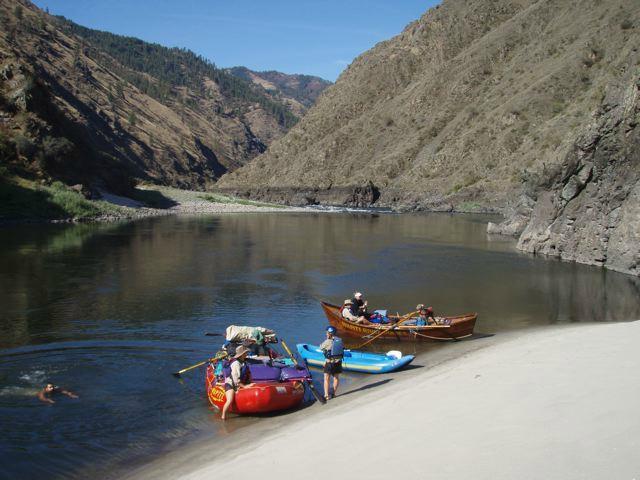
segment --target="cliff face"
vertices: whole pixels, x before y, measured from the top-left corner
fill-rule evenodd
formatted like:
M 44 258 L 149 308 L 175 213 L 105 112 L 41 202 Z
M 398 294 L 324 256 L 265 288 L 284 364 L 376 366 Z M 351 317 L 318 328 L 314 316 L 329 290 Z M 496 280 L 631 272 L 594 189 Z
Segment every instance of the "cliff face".
M 417 209 L 504 212 L 510 220 L 493 231 L 522 236 L 518 245 L 523 249 L 606 266 L 633 273 L 637 260 L 637 201 L 637 91 L 640 36 L 640 9 L 636 0 L 499 0 L 447 0 L 408 26 L 399 36 L 381 43 L 357 58 L 301 121 L 265 153 L 242 168 L 223 177 L 217 187 L 242 195 L 293 204 L 316 203 L 393 206 L 402 209 Z
M 55 178 L 70 183 L 122 192 L 139 180 L 181 187 L 202 189 L 213 183 L 226 172 L 234 170 L 265 150 L 272 141 L 282 136 L 299 118 L 287 106 L 245 81 L 236 78 L 186 50 L 167 48 L 135 39 L 87 29 L 62 18 L 50 16 L 26 1 L 0 0 L 0 138 L 3 170 L 38 178 Z
M 523 196 L 518 206 L 501 225 L 489 225 L 489 232 L 513 234 L 519 235 L 518 248 L 531 253 L 540 253 L 578 262 L 597 265 L 636 275 L 640 274 L 640 131 L 637 127 L 640 120 L 640 70 L 636 59 L 623 73 L 620 81 L 608 85 L 599 109 L 594 112 L 590 122 L 576 140 L 556 172 L 536 185 L 530 196 Z

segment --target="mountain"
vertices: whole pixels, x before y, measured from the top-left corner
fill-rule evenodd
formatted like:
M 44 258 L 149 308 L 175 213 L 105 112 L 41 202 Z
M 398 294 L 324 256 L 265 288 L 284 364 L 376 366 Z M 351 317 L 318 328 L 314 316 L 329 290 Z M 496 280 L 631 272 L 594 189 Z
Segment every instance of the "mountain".
M 233 75 L 250 82 L 264 89 L 265 93 L 271 96 L 276 100 L 287 105 L 291 111 L 297 114 L 301 117 L 315 103 L 322 92 L 332 84 L 331 82 L 315 76 L 296 74 L 287 74 L 275 71 L 267 71 L 259 72 L 253 71 L 245 67 L 234 67 L 226 70 Z
M 640 256 L 638 126 L 640 71 L 640 11 L 637 0 L 493 0 L 446 0 L 403 29 L 400 35 L 380 43 L 354 60 L 333 86 L 327 89 L 303 119 L 264 153 L 242 168 L 223 177 L 216 187 L 244 196 L 293 204 L 324 203 L 365 206 L 376 205 L 408 209 L 502 212 L 509 220 L 491 231 L 520 235 L 519 248 L 638 274 Z
M 263 88 L 233 75 L 185 49 L 169 48 L 137 39 L 85 28 L 62 17 L 51 16 L 24 0 L 0 0 L 0 148 L 3 172 L 36 179 L 59 179 L 68 184 L 82 184 L 87 188 L 99 187 L 116 192 L 126 192 L 134 182 L 143 181 L 179 187 L 202 189 L 213 183 L 222 175 L 239 167 L 260 153 L 298 121 L 300 114 Z

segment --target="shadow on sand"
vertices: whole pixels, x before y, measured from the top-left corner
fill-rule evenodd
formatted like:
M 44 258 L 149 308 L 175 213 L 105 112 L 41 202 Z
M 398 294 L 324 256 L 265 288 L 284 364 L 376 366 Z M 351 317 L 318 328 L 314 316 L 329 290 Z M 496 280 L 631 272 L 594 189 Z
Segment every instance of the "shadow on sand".
M 496 335 L 493 333 L 473 333 L 473 334 L 470 338 L 464 339 L 470 341 L 481 339 L 490 338 Z
M 158 209 L 168 209 L 177 205 L 177 202 L 161 193 L 160 191 L 154 190 L 145 190 L 137 188 L 132 196 L 133 199 L 143 203 L 147 206 Z
M 339 395 L 338 396 L 337 398 L 339 398 L 350 394 L 359 392 L 378 387 L 386 384 L 393 380 L 393 378 L 387 378 L 373 383 L 367 384 L 355 389 L 346 392 Z

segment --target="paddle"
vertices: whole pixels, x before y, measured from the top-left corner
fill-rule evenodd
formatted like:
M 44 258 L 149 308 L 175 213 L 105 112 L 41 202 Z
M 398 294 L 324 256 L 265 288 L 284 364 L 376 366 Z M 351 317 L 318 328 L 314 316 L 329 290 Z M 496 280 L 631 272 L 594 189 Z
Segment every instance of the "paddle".
M 180 377 L 181 374 L 201 366 L 209 362 L 214 359 L 208 359 L 204 361 L 203 361 L 191 366 L 185 368 L 176 372 L 175 372 L 171 374 L 177 377 Z
M 223 336 L 222 334 L 218 333 L 207 332 L 203 335 L 208 336 Z
M 183 373 L 201 366 L 209 362 L 224 359 L 229 355 L 223 351 L 219 351 L 215 356 L 206 360 L 185 368 L 171 374 L 178 377 Z
M 399 318 L 397 322 L 393 325 L 388 328 L 384 329 L 373 337 L 364 343 L 352 349 L 353 350 L 357 350 L 370 343 L 385 333 L 395 329 L 401 324 L 409 320 L 416 312 L 415 311 L 407 314 Z
M 322 404 L 326 404 L 326 399 L 319 394 L 316 390 L 311 381 L 307 380 L 302 380 L 309 388 L 316 400 Z M 284 341 L 281 338 L 281 343 L 283 347 L 289 356 L 296 366 L 300 365 Z

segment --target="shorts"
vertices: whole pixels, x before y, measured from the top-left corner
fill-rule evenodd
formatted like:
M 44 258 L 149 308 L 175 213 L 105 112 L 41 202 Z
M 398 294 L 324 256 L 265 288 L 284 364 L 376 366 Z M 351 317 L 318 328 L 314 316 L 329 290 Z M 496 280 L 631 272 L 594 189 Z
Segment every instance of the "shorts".
M 229 391 L 230 390 L 237 390 L 230 384 L 225 382 L 224 384 L 224 388 L 225 392 Z
M 323 369 L 324 373 L 330 374 L 331 375 L 336 375 L 342 373 L 343 369 L 342 368 L 342 361 L 337 361 L 339 362 L 326 362 Z

